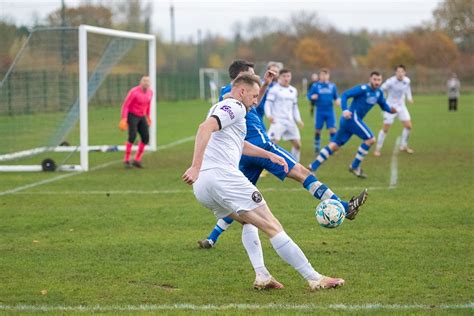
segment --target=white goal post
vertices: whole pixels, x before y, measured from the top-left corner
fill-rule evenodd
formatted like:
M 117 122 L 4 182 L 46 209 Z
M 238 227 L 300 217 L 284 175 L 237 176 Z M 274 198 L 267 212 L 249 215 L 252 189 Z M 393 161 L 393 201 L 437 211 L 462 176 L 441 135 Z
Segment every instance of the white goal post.
M 205 81 L 206 83 L 205 76 L 209 77 L 209 81 L 210 99 L 213 104 L 217 102 L 219 97 L 219 71 L 214 68 L 200 68 L 199 71 L 200 94 L 200 99 L 206 99 L 206 90 Z
M 149 150 L 156 151 L 157 146 L 156 139 L 156 50 L 156 39 L 154 35 L 114 30 L 86 25 L 79 26 L 79 67 L 80 121 L 80 158 L 82 171 L 88 171 L 89 167 L 89 161 L 88 157 L 89 153 L 88 136 L 88 98 L 87 43 L 87 34 L 92 33 L 127 38 L 143 40 L 148 41 L 148 74 L 150 78 L 150 85 L 154 95 L 151 102 L 150 115 L 152 118 L 152 123 L 150 127 L 150 137 Z
M 66 144 L 61 146 L 58 142 L 48 145 L 33 146 L 18 150 L 0 152 L 0 171 L 40 171 L 45 170 L 44 163 L 40 165 L 9 164 L 10 161 L 50 152 L 62 152 L 79 153 L 79 164 L 61 164 L 54 170 L 69 171 L 86 171 L 90 170 L 89 161 L 89 151 L 123 151 L 125 146 L 120 146 L 116 144 L 89 145 L 89 101 L 103 81 L 113 63 L 111 62 L 101 69 L 88 69 L 88 34 L 101 35 L 126 40 L 133 40 L 146 42 L 147 46 L 146 52 L 149 58 L 143 62 L 147 63 L 147 74 L 150 78 L 150 87 L 154 93 L 150 107 L 151 124 L 149 144 L 146 149 L 155 152 L 157 148 L 156 131 L 157 133 L 156 112 L 156 39 L 154 35 L 115 30 L 86 25 L 82 25 L 75 29 L 68 28 L 70 32 L 77 32 L 73 38 L 77 38 L 75 53 L 78 57 L 78 80 L 76 80 L 75 88 L 78 92 L 78 97 L 72 103 L 75 108 L 71 110 L 73 119 L 79 120 L 79 145 L 73 146 Z M 20 66 L 23 51 L 20 51 L 9 71 L 12 73 L 18 58 Z M 35 127 L 31 126 L 31 134 L 35 134 Z M 114 56 L 114 61 L 119 60 L 120 56 L 117 52 L 118 57 Z M 73 124 L 67 121 L 63 125 Z M 90 70 L 94 70 L 92 76 Z M 24 50 L 27 44 L 21 49 Z

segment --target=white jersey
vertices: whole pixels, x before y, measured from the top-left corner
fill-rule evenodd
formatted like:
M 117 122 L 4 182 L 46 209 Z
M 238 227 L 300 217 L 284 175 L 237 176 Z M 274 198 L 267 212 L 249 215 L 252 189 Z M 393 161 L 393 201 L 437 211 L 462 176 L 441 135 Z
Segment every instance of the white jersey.
M 298 106 L 297 100 L 298 96 L 297 89 L 292 86 L 284 87 L 277 83 L 268 92 L 265 104 L 265 113 L 267 117 L 273 117 L 275 121 L 284 121 L 297 122 L 301 121 L 301 117 Z
M 381 87 L 382 90 L 388 94 L 386 100 L 389 105 L 394 107 L 398 109 L 405 106 L 405 98 L 412 102 L 412 95 L 411 91 L 410 82 L 411 82 L 409 78 L 405 76 L 402 80 L 398 80 L 396 76 L 392 76 L 383 83 Z
M 211 137 L 205 151 L 201 170 L 216 168 L 222 168 L 227 169 L 231 167 L 238 169 L 239 162 L 242 154 L 246 132 L 246 120 L 245 118 L 247 111 L 244 105 L 240 102 L 232 98 L 227 98 L 211 107 L 207 117 L 215 117 L 219 124 L 220 130 L 212 133 Z

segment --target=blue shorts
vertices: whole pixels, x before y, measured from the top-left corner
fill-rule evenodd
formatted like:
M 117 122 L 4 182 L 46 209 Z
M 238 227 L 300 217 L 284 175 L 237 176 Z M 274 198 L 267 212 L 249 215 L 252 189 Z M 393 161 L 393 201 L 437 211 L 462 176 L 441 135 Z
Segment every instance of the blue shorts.
M 353 112 L 353 117 L 348 120 L 341 116 L 339 129 L 333 139 L 333 140 L 339 147 L 343 145 L 350 139 L 353 134 L 357 135 L 360 138 L 364 140 L 370 139 L 374 137 L 373 133 L 370 129 L 362 120 L 358 119 L 356 114 Z
M 321 130 L 324 126 L 325 121 L 326 123 L 326 128 L 328 129 L 332 128 L 336 128 L 336 116 L 334 110 L 335 109 L 327 110 L 320 110 L 316 109 L 315 122 L 315 129 Z
M 281 180 L 285 179 L 287 175 L 284 170 L 283 166 L 281 166 L 270 161 L 269 159 L 257 157 L 253 157 L 242 155 L 239 165 L 239 168 L 242 172 L 249 180 L 249 181 L 255 185 L 259 178 L 261 173 L 264 169 L 274 175 Z M 267 143 L 263 149 L 267 150 L 285 159 L 288 165 L 288 173 L 297 163 L 296 159 L 289 153 L 284 149 L 279 146 L 272 143 Z

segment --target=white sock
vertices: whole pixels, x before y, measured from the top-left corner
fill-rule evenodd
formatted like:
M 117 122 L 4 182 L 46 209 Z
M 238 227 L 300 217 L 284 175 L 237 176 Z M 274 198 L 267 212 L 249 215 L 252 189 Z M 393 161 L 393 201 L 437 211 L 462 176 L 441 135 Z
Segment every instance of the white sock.
M 408 143 L 409 133 L 410 135 L 410 129 L 404 128 L 402 132 L 400 147 L 405 148 L 403 147 L 407 147 Z
M 382 130 L 380 130 L 377 140 L 376 151 L 380 151 L 383 146 L 384 140 L 386 136 L 386 133 Z
M 230 225 L 230 224 L 226 222 L 222 219 L 218 219 L 217 224 L 221 229 L 225 231 Z
M 250 259 L 252 265 L 257 275 L 264 279 L 270 278 L 270 273 L 266 268 L 264 263 L 263 252 L 261 244 L 258 233 L 258 228 L 253 225 L 249 224 L 244 224 L 242 231 L 242 242 L 247 253 Z
M 287 235 L 285 231 L 282 231 L 270 239 L 272 245 L 275 250 L 282 259 L 289 264 L 303 276 L 307 280 L 319 280 L 322 276 L 317 272 L 315 271 L 302 251 L 294 241 Z
M 291 152 L 291 153 L 295 158 L 298 163 L 300 160 L 300 150 L 295 148 L 296 147 L 292 147 Z

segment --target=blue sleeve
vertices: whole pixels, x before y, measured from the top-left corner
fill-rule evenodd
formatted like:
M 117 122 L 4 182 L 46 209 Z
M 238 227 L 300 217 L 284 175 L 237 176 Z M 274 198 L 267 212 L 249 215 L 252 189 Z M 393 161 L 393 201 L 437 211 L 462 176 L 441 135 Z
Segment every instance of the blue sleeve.
M 307 99 L 312 102 L 313 100 L 311 98 L 312 95 L 316 93 L 316 91 L 314 91 L 316 86 L 314 83 L 313 83 L 310 88 L 311 89 L 308 89 L 307 95 Z
M 333 100 L 337 100 L 339 98 L 337 90 L 337 86 L 335 85 L 333 85 Z
M 387 103 L 383 94 L 383 92 L 379 95 L 378 103 L 383 111 L 385 111 L 391 113 L 391 108 Z
M 223 100 L 223 95 L 225 94 L 224 89 L 225 91 L 225 87 L 223 87 L 220 89 L 219 102 Z
M 223 86 L 220 91 L 219 100 L 219 102 L 223 100 L 223 96 L 231 90 L 231 85 L 229 84 L 230 85 Z
M 262 100 L 255 109 L 259 116 L 259 117 L 263 117 L 265 112 L 264 111 L 264 105 L 266 98 L 266 94 L 264 99 L 263 97 Z
M 361 85 L 359 85 L 343 92 L 341 96 L 341 108 L 343 111 L 348 109 L 347 105 L 347 101 L 349 98 L 353 98 L 359 95 L 364 93 L 364 90 Z

